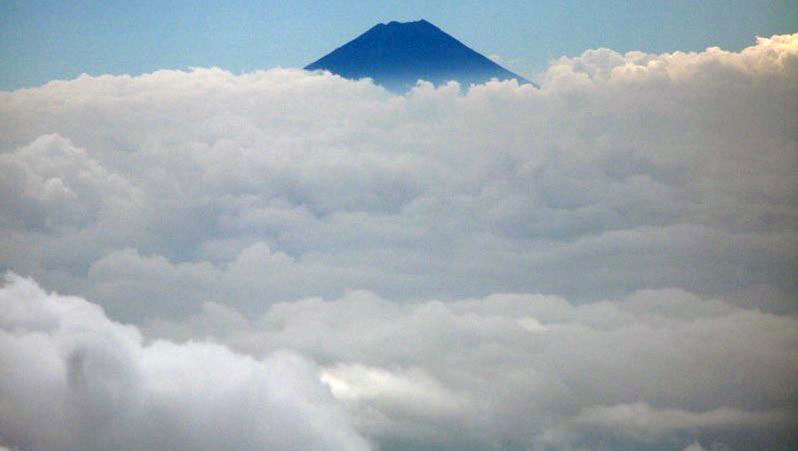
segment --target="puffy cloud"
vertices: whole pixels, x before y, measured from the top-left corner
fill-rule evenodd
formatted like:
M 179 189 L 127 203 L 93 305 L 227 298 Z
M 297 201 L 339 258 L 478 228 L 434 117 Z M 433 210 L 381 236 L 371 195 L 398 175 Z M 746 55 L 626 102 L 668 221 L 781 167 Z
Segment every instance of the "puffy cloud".
M 196 433 L 211 446 L 219 443 L 181 423 L 157 421 L 187 414 L 196 427 L 205 421 L 187 413 L 231 409 L 211 395 L 218 386 L 197 378 L 197 406 L 178 392 L 158 405 L 141 404 L 159 378 L 154 369 L 187 382 L 193 366 L 221 362 L 235 369 L 231 400 L 249 387 L 267 401 L 272 387 L 295 380 L 282 411 L 296 412 L 296 403 L 317 406 L 319 429 L 279 423 L 293 416 L 257 410 L 286 433 L 317 440 L 366 446 L 358 434 L 373 438 L 383 449 L 401 448 L 658 447 L 676 449 L 700 443 L 784 444 L 794 417 L 798 247 L 798 122 L 798 34 L 765 38 L 737 53 L 718 49 L 657 55 L 599 49 L 556 61 L 539 77 L 541 88 L 501 81 L 473 87 L 419 85 L 407 96 L 395 96 L 366 80 L 355 82 L 324 74 L 282 68 L 236 75 L 217 68 L 156 72 L 139 76 L 88 76 L 0 94 L 0 267 L 33 277 L 47 288 L 82 296 L 107 310 L 109 319 L 85 301 L 48 295 L 18 279 L 3 290 L 29 288 L 29 295 L 14 295 L 3 313 L 4 341 L 3 358 L 34 376 L 8 375 L 3 395 L 19 406 L 0 443 L 102 447 L 121 437 L 142 448 L 137 431 L 168 435 L 179 445 Z M 76 304 L 94 320 L 79 323 L 86 348 L 69 361 L 59 306 Z M 93 442 L 62 418 L 80 414 L 80 425 L 96 425 L 109 409 L 127 414 Z M 22 398 L 64 400 L 62 410 L 22 405 Z M 91 388 L 70 385 L 71 367 L 84 369 Z M 26 426 L 35 409 L 51 421 L 37 432 Z M 264 440 L 253 424 L 233 435 L 244 440 Z M 273 367 L 297 376 L 255 378 Z M 781 424 L 770 439 L 762 422 Z M 43 296 L 51 302 L 14 303 Z
M 223 346 L 200 342 L 178 344 L 161 339 L 145 345 L 138 329 L 109 320 L 98 306 L 79 298 L 48 294 L 31 281 L 12 275 L 0 292 L 0 417 L 0 441 L 25 449 L 354 449 L 369 449 L 368 443 L 353 429 L 345 413 L 322 384 L 312 363 L 294 353 L 278 352 L 258 360 L 233 352 Z
M 4 265 L 65 291 L 91 296 L 117 317 L 140 321 L 158 303 L 167 314 L 183 314 L 206 301 L 231 304 L 259 314 L 269 303 L 311 295 L 338 296 L 347 288 L 365 288 L 390 297 L 450 299 L 510 290 L 560 294 L 580 302 L 625 295 L 641 288 L 677 287 L 729 299 L 760 299 L 749 292 L 771 293 L 757 305 L 776 311 L 795 311 L 797 242 L 795 189 L 798 56 L 794 35 L 764 39 L 738 53 L 712 48 L 703 52 L 656 55 L 600 49 L 555 61 L 542 76 L 542 89 L 508 83 L 490 83 L 463 91 L 455 83 L 437 88 L 422 83 L 407 96 L 394 96 L 367 81 L 353 82 L 329 75 L 282 69 L 236 75 L 217 69 L 160 71 L 140 76 L 88 76 L 0 94 L 3 199 L 1 253 Z M 152 301 L 134 306 L 128 298 L 162 282 L 171 289 L 139 298 Z M 273 258 L 247 260 L 247 276 L 234 268 L 261 246 Z M 126 273 L 121 260 L 139 269 Z
M 715 299 L 704 299 L 687 292 L 672 290 L 642 290 L 626 298 L 576 306 L 557 296 L 502 294 L 450 302 L 428 301 L 400 304 L 360 290 L 330 302 L 315 298 L 277 304 L 256 320 L 250 321 L 228 308 L 210 304 L 185 322 L 152 321 L 145 329 L 148 334 L 182 340 L 199 335 L 256 356 L 286 347 L 296 350 L 322 364 L 321 379 L 347 407 L 361 430 L 384 448 L 466 448 L 535 449 L 548 446 L 559 449 L 586 447 L 672 449 L 698 439 L 709 442 L 739 441 L 741 432 L 757 438 L 747 444 L 784 444 L 792 440 L 796 424 L 794 376 L 798 373 L 798 325 L 796 318 L 743 309 Z
M 276 304 L 254 321 L 225 305 L 210 303 L 184 320 L 151 319 L 142 329 L 113 322 L 98 307 L 79 298 L 49 295 L 29 280 L 13 276 L 0 293 L 0 356 L 5 370 L 0 395 L 6 421 L 0 435 L 6 443 L 26 448 L 76 448 L 131 447 L 246 447 L 258 442 L 278 447 L 366 447 L 370 442 L 382 449 L 435 447 L 444 449 L 629 448 L 671 449 L 698 440 L 708 443 L 737 442 L 778 446 L 793 441 L 796 422 L 794 377 L 798 372 L 798 323 L 795 318 L 748 310 L 679 290 L 643 290 L 623 299 L 576 306 L 557 296 L 506 294 L 455 301 L 394 302 L 365 291 L 354 291 L 334 301 L 312 298 Z M 162 442 L 141 442 L 139 435 L 161 437 Z M 239 442 L 219 442 L 232 433 Z M 273 427 L 284 434 L 268 434 Z

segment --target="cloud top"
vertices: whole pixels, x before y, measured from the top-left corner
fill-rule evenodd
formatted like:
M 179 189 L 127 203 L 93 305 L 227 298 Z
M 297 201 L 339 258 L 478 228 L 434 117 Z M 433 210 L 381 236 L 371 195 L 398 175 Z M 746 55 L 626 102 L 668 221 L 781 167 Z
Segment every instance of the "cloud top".
M 739 53 L 716 49 L 659 55 L 598 49 L 552 62 L 538 87 L 494 81 L 468 89 L 420 83 L 406 96 L 396 96 L 371 83 L 293 69 L 275 69 L 237 75 L 217 68 L 156 72 L 139 76 L 88 76 L 0 94 L 0 269 L 17 272 L 0 291 L 0 446 L 40 449 L 173 448 L 450 449 L 709 448 L 722 443 L 757 448 L 794 443 L 798 292 L 798 180 L 798 34 L 763 38 Z

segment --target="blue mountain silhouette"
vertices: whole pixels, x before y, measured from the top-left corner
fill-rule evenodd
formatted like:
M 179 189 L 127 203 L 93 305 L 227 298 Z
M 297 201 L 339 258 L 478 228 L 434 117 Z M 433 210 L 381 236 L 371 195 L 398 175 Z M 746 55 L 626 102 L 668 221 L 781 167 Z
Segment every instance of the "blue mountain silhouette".
M 420 78 L 438 85 L 454 79 L 466 87 L 472 84 L 480 84 L 495 78 L 500 80 L 517 79 L 519 83 L 531 83 L 525 79 L 513 73 L 468 47 L 430 23 L 423 19 L 415 22 L 378 24 L 358 37 L 305 67 L 306 70 L 327 70 L 348 79 L 372 78 L 377 83 L 394 92 L 405 92 L 414 86 Z

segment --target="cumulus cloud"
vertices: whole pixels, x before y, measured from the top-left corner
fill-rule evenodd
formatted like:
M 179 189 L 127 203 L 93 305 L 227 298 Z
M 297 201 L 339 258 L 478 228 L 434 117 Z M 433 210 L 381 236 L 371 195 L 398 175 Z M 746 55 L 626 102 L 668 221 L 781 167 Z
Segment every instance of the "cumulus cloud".
M 743 432 L 782 444 L 789 442 L 798 420 L 791 400 L 797 395 L 793 379 L 798 372 L 798 324 L 796 318 L 743 309 L 715 299 L 703 299 L 685 291 L 672 290 L 643 290 L 623 299 L 578 306 L 556 296 L 497 294 L 478 299 L 397 303 L 361 290 L 332 301 L 315 298 L 277 304 L 256 320 L 248 321 L 230 309 L 212 304 L 182 322 L 153 321 L 144 328 L 150 336 L 183 340 L 200 335 L 253 356 L 290 347 L 320 363 L 321 379 L 347 408 L 361 430 L 387 449 L 436 447 L 456 449 L 623 448 L 673 449 L 675 443 L 683 448 L 698 438 L 711 442 Z
M 326 74 L 281 68 L 236 75 L 217 68 L 156 72 L 139 76 L 88 76 L 0 94 L 0 267 L 34 278 L 45 287 L 91 300 L 51 295 L 18 277 L 8 284 L 3 319 L 4 398 L 14 413 L 0 436 L 2 446 L 101 448 L 120 439 L 142 448 L 142 436 L 169 436 L 175 447 L 219 443 L 200 415 L 234 409 L 214 395 L 217 363 L 231 367 L 231 399 L 256 398 L 230 418 L 255 411 L 286 435 L 265 436 L 252 421 L 222 422 L 213 427 L 250 443 L 281 444 L 298 433 L 306 445 L 367 446 L 364 435 L 382 448 L 610 448 L 710 446 L 734 441 L 752 446 L 787 443 L 795 415 L 798 231 L 798 34 L 763 38 L 739 53 L 717 49 L 656 55 L 598 49 L 555 61 L 539 78 L 541 88 L 499 81 L 469 88 L 421 83 L 406 96 L 396 96 L 366 80 L 354 82 Z M 78 305 L 80 339 L 63 332 L 65 305 Z M 162 376 L 185 381 L 198 395 L 159 385 Z M 34 411 L 51 420 L 39 429 L 28 427 Z M 108 422 L 96 438 L 78 428 Z M 46 410 L 41 399 L 59 399 L 64 408 Z M 195 367 L 212 379 L 190 379 Z M 190 424 L 168 420 L 187 414 Z M 126 416 L 108 419 L 109 410 Z
M 46 293 L 32 281 L 12 275 L 0 292 L 0 418 L 0 441 L 25 449 L 132 449 L 369 449 L 368 443 L 352 428 L 347 416 L 321 384 L 313 364 L 295 353 L 279 352 L 257 360 L 212 343 L 190 342 L 181 344 L 160 340 L 144 345 L 138 328 L 108 320 L 101 308 L 82 299 Z
M 643 291 L 625 299 L 578 306 L 553 296 L 500 294 L 478 299 L 397 303 L 360 290 L 333 301 L 312 298 L 274 305 L 262 316 L 252 321 L 228 307 L 211 303 L 181 322 L 153 319 L 143 329 L 111 321 L 98 306 L 79 298 L 46 293 L 31 280 L 12 275 L 0 292 L 0 358 L 2 366 L 0 441 L 24 449 L 178 449 L 255 448 L 298 449 L 437 448 L 450 449 L 629 448 L 670 449 L 700 440 L 717 444 L 743 433 L 762 439 L 755 443 L 785 444 L 793 440 L 798 419 L 791 401 L 797 395 L 793 377 L 798 373 L 798 323 L 795 318 L 751 311 L 677 290 Z M 641 311 L 641 305 L 659 306 Z
M 339 296 L 348 288 L 365 288 L 393 298 L 482 296 L 499 290 L 559 294 L 580 302 L 626 295 L 640 288 L 678 287 L 702 294 L 747 302 L 753 289 L 769 295 L 756 306 L 774 311 L 795 311 L 797 242 L 795 188 L 798 66 L 795 34 L 764 39 L 738 53 L 711 48 L 703 52 L 658 55 L 600 49 L 555 61 L 542 76 L 542 88 L 497 82 L 465 90 L 454 84 L 437 88 L 423 83 L 407 96 L 394 96 L 367 81 L 353 82 L 329 75 L 282 69 L 235 75 L 219 69 L 160 71 L 139 76 L 88 76 L 0 94 L 0 140 L 3 193 L 1 255 L 5 267 L 34 276 L 48 286 L 88 296 L 106 306 L 113 316 L 138 322 L 158 305 L 166 315 L 185 315 L 205 301 L 233 305 L 255 315 L 271 303 L 310 295 Z

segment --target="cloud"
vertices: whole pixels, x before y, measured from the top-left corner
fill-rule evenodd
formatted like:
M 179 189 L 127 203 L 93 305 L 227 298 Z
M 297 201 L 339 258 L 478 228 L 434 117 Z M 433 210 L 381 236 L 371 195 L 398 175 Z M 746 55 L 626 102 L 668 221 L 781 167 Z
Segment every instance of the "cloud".
M 694 442 L 689 445 L 682 450 L 685 451 L 705 451 L 705 448 L 701 446 L 702 445 L 698 442 Z
M 394 298 L 483 296 L 496 291 L 545 292 L 582 302 L 626 295 L 639 289 L 671 287 L 748 302 L 773 311 L 795 311 L 796 234 L 795 125 L 798 74 L 794 35 L 769 37 L 738 53 L 712 48 L 696 53 L 648 54 L 600 49 L 555 61 L 542 76 L 542 88 L 493 82 L 464 92 L 455 83 L 437 88 L 423 83 L 407 96 L 394 96 L 367 81 L 353 82 L 328 75 L 284 68 L 237 75 L 216 68 L 156 72 L 139 76 L 91 76 L 0 94 L 3 201 L 0 255 L 5 267 L 34 276 L 50 287 L 87 296 L 106 306 L 113 316 L 138 322 L 158 304 L 166 315 L 185 315 L 206 301 L 229 304 L 255 315 L 271 303 L 306 296 L 339 297 L 346 289 L 363 288 Z M 255 253 L 272 257 L 247 261 L 245 272 L 239 263 Z M 148 288 L 162 284 L 171 287 L 161 295 Z
M 383 449 L 424 448 L 682 448 L 694 443 L 784 444 L 793 438 L 781 425 L 768 439 L 765 423 L 794 424 L 798 243 L 797 159 L 798 34 L 763 38 L 739 53 L 717 49 L 656 55 L 598 49 L 554 61 L 539 79 L 542 88 L 495 81 L 466 90 L 454 83 L 436 88 L 423 82 L 406 96 L 396 96 L 371 83 L 286 68 L 236 75 L 217 68 L 156 72 L 139 76 L 87 76 L 0 94 L 0 268 L 35 278 L 44 288 L 80 297 L 51 295 L 22 278 L 8 282 L 2 318 L 5 368 L 26 370 L 3 377 L 2 406 L 14 406 L 0 441 L 5 446 L 100 448 L 129 439 L 130 448 L 151 446 L 138 440 L 162 435 L 179 444 L 216 446 L 221 435 L 280 446 L 296 433 L 306 446 L 367 447 L 366 436 Z M 267 436 L 243 415 L 255 412 L 285 435 Z M 214 397 L 220 370 L 231 368 L 230 395 Z M 78 334 L 66 334 L 60 325 L 76 321 L 66 306 L 76 306 Z M 217 412 L 230 412 L 231 421 L 201 429 Z M 96 437 L 78 428 L 108 423 Z M 45 409 L 48 399 L 62 400 L 63 409 Z M 163 378 L 185 381 L 180 387 L 159 385 Z M 127 416 L 108 419 L 110 410 Z
M 0 357 L 7 364 L 0 393 L 6 421 L 0 434 L 5 443 L 26 448 L 119 448 L 186 447 L 249 446 L 253 443 L 279 447 L 424 448 L 523 448 L 630 447 L 667 448 L 697 440 L 733 439 L 741 431 L 752 431 L 768 443 L 789 443 L 797 420 L 789 400 L 795 397 L 794 375 L 798 374 L 796 318 L 746 310 L 718 300 L 704 299 L 680 290 L 644 290 L 623 299 L 576 306 L 556 296 L 505 294 L 455 301 L 394 302 L 365 291 L 353 291 L 334 301 L 311 298 L 276 304 L 257 319 L 249 319 L 230 307 L 210 302 L 184 320 L 152 319 L 140 328 L 110 321 L 98 306 L 79 298 L 48 294 L 31 281 L 13 275 L 0 293 Z M 167 442 L 142 442 L 143 437 L 160 437 Z M 232 433 L 238 442 L 219 442 Z M 267 434 L 276 427 L 283 435 Z
M 500 294 L 451 302 L 429 301 L 397 303 L 360 290 L 331 301 L 314 298 L 276 304 L 262 316 L 249 322 L 231 310 L 209 305 L 188 320 L 176 323 L 155 320 L 143 329 L 150 335 L 182 340 L 199 335 L 254 356 L 284 348 L 294 349 L 320 363 L 322 380 L 346 406 L 361 431 L 384 447 L 500 448 L 515 449 L 599 447 L 604 442 L 609 448 L 638 447 L 672 449 L 675 442 L 685 446 L 697 438 L 713 442 L 745 430 L 767 435 L 777 443 L 787 443 L 797 419 L 789 400 L 795 396 L 794 375 L 798 374 L 796 318 L 746 310 L 718 300 L 704 299 L 682 290 L 642 290 L 626 298 L 578 306 L 555 296 Z
M 645 403 L 635 403 L 610 406 L 594 406 L 583 409 L 573 420 L 583 425 L 606 427 L 615 429 L 631 435 L 644 436 L 658 435 L 676 429 L 711 428 L 736 426 L 759 427 L 776 427 L 783 426 L 788 421 L 788 417 L 781 412 L 750 412 L 733 409 L 724 408 L 698 413 L 675 409 L 653 409 Z
M 12 275 L 0 292 L 0 351 L 2 382 L 0 386 L 0 440 L 23 449 L 329 449 L 368 449 L 369 445 L 352 427 L 346 415 L 319 381 L 313 364 L 295 353 L 277 352 L 258 360 L 231 351 L 223 346 L 200 342 L 177 343 L 161 340 L 144 345 L 138 328 L 110 321 L 99 307 L 79 298 L 46 293 L 32 281 Z

